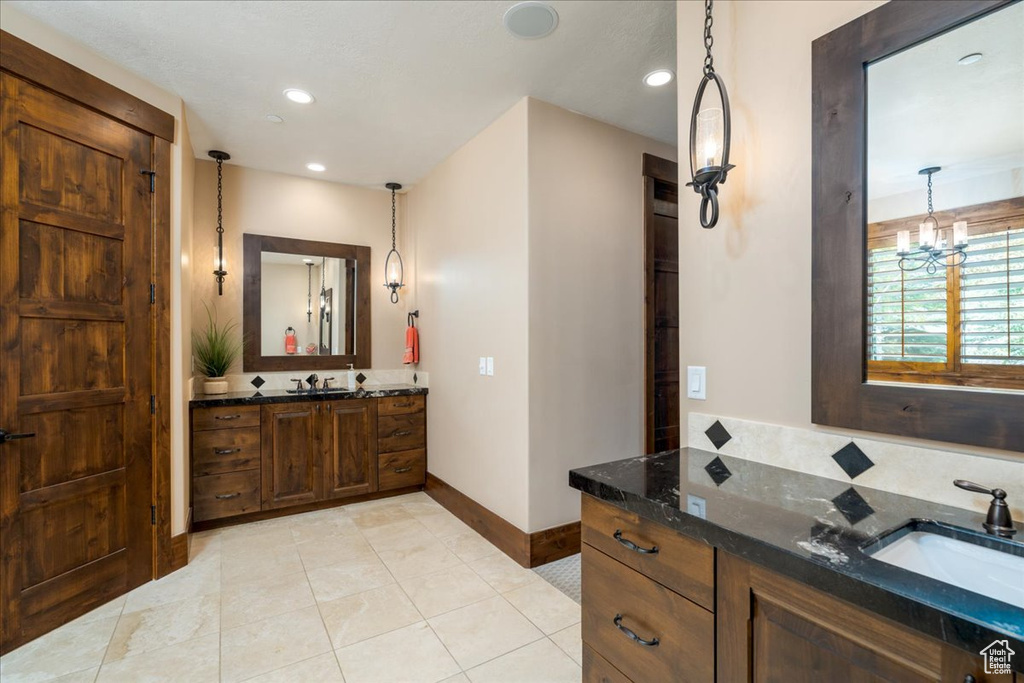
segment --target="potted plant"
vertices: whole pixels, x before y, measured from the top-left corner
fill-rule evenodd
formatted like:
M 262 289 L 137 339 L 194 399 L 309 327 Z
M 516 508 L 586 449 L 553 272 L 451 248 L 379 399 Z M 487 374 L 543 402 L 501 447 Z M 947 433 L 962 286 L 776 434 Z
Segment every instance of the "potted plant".
M 206 377 L 203 387 L 203 394 L 225 394 L 228 389 L 228 382 L 225 376 L 242 351 L 242 342 L 235 337 L 237 323 L 232 323 L 222 326 L 216 321 L 209 308 L 205 303 L 208 319 L 208 324 L 204 332 L 193 331 L 193 352 L 198 370 Z

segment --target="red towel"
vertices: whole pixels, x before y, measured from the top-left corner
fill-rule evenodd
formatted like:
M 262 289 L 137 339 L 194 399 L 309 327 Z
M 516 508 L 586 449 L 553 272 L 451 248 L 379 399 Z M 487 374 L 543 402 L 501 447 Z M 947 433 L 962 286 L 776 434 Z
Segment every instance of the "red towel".
M 411 325 L 407 327 L 405 350 L 403 358 L 403 364 L 417 364 L 419 361 L 419 348 L 418 331 L 416 327 Z

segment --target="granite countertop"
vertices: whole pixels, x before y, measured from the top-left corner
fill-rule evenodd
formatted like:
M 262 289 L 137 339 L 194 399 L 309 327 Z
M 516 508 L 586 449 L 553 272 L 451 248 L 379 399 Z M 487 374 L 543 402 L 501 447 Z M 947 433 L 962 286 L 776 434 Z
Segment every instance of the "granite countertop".
M 914 519 L 925 519 L 981 532 L 984 516 L 969 511 L 691 448 L 629 459 L 572 470 L 568 482 L 574 488 L 648 518 L 950 644 L 977 653 L 994 640 L 1006 638 L 1015 651 L 1024 653 L 1024 609 L 895 567 L 869 557 L 859 549 L 880 534 Z M 698 496 L 706 500 L 706 519 L 686 513 L 688 495 Z M 1024 673 L 1024 657 L 1013 660 L 1014 669 Z
M 290 393 L 284 390 L 237 392 L 213 395 L 197 394 L 190 402 L 190 407 L 210 407 L 236 405 L 254 405 L 272 403 L 306 402 L 310 401 L 359 399 L 411 395 L 426 395 L 428 391 L 427 387 L 402 384 L 380 385 L 357 389 L 353 391 L 332 389 L 326 393 L 320 390 L 314 392 Z

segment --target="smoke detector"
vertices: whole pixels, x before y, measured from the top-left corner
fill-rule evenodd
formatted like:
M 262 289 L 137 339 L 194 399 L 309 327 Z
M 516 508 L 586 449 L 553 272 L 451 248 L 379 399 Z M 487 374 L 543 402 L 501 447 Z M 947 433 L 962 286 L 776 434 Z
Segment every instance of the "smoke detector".
M 554 31 L 558 24 L 558 14 L 550 5 L 534 0 L 529 0 L 512 5 L 505 13 L 503 19 L 504 26 L 513 36 L 523 39 L 536 39 L 544 37 Z

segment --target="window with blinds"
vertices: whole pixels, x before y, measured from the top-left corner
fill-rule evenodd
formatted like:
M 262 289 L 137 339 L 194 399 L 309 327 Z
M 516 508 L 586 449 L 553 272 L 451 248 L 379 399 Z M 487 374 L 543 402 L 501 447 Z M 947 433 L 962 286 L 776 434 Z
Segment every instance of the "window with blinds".
M 948 356 L 947 274 L 941 271 L 930 275 L 924 267 L 913 271 L 903 271 L 898 266 L 899 259 L 892 244 L 870 249 L 868 262 L 868 356 L 870 361 L 890 361 L 946 364 Z
M 968 260 L 960 268 L 960 325 L 961 335 L 960 358 L 963 364 L 1024 365 L 1024 228 L 1017 228 L 971 237 Z

